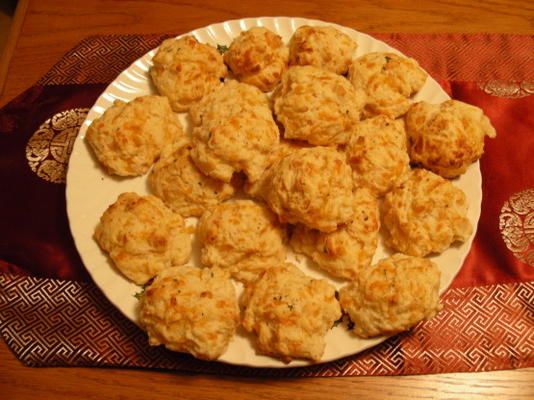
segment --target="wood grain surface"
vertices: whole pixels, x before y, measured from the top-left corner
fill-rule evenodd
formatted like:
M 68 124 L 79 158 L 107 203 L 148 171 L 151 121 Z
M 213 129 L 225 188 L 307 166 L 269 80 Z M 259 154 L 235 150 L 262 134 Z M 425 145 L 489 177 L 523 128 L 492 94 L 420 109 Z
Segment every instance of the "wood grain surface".
M 20 25 L 20 33 L 16 41 L 8 70 L 4 91 L 0 97 L 0 106 L 33 84 L 72 47 L 88 35 L 101 34 L 154 33 L 169 32 L 179 34 L 213 23 L 231 19 L 255 16 L 296 16 L 320 19 L 344 25 L 363 32 L 374 33 L 380 32 L 421 33 L 437 32 L 462 33 L 483 32 L 532 34 L 534 30 L 534 3 L 530 0 L 493 0 L 471 1 L 447 0 L 366 0 L 362 1 L 346 0 L 268 0 L 248 1 L 228 0 L 180 1 L 148 0 L 85 0 L 81 2 L 70 0 L 19 0 L 19 7 L 25 8 L 24 18 Z M 5 55 L 2 62 L 10 56 Z
M 534 368 L 518 370 L 461 374 L 457 373 L 434 375 L 387 377 L 292 378 L 280 379 L 216 376 L 190 374 L 162 371 L 92 368 L 23 368 L 2 342 L 0 346 L 0 392 L 3 399 L 35 399 L 43 400 L 70 399 L 147 399 L 156 400 L 173 398 L 177 400 L 263 399 L 267 400 L 368 399 L 470 399 L 478 400 L 503 399 L 534 399 Z
M 463 33 L 482 32 L 534 34 L 534 3 L 529 0 L 495 0 L 473 1 L 443 0 L 370 0 L 364 1 L 342 0 L 263 0 L 252 2 L 232 0 L 181 1 L 159 0 L 85 0 L 81 2 L 70 0 L 19 0 L 19 9 L 13 29 L 8 52 L 2 56 L 0 71 L 5 68 L 5 86 L 0 98 L 0 106 L 36 82 L 63 54 L 88 35 L 100 34 L 153 33 L 169 32 L 180 34 L 202 26 L 225 20 L 255 16 L 298 16 L 335 22 L 367 33 L 390 32 L 413 33 Z M 0 339 L 0 399 L 124 399 L 129 398 L 152 399 L 300 399 L 444 399 L 534 399 L 534 368 L 520 370 L 416 376 L 271 379 L 198 375 L 161 371 L 91 368 L 24 368 Z

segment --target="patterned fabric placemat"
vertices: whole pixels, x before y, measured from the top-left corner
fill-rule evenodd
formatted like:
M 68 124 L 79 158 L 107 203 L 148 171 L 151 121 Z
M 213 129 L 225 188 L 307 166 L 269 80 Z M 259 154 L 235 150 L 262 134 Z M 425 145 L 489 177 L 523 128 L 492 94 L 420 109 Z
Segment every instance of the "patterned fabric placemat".
M 491 370 L 534 366 L 534 242 L 532 234 L 534 215 L 534 171 L 528 167 L 534 143 L 533 87 L 532 37 L 519 35 L 380 34 L 375 36 L 418 60 L 441 84 L 452 97 L 482 107 L 497 128 L 498 138 L 486 142 L 486 153 L 481 161 L 483 180 L 482 216 L 471 251 L 451 288 L 441 297 L 445 308 L 437 317 L 362 353 L 329 363 L 297 368 L 273 369 L 237 367 L 217 362 L 204 362 L 187 355 L 149 347 L 144 333 L 115 309 L 92 282 L 79 257 L 70 234 L 65 206 L 65 176 L 70 152 L 79 127 L 88 110 L 108 83 L 132 62 L 171 35 L 90 36 L 65 55 L 38 83 L 0 110 L 0 214 L 0 219 L 7 228 L 0 231 L 0 332 L 10 348 L 28 366 L 106 366 L 160 368 L 195 372 L 261 376 L 325 376 L 413 374 Z
M 28 366 L 105 366 L 158 368 L 231 375 L 309 376 L 387 375 L 472 371 L 518 368 L 534 365 L 534 282 L 530 282 L 452 289 L 442 296 L 443 311 L 430 321 L 421 323 L 408 332 L 393 337 L 372 349 L 357 355 L 329 363 L 304 367 L 281 369 L 239 367 L 217 362 L 205 362 L 184 354 L 173 353 L 161 347 L 151 348 L 147 345 L 146 334 L 111 305 L 94 284 L 3 274 L 0 278 L 0 332 L 17 357 Z

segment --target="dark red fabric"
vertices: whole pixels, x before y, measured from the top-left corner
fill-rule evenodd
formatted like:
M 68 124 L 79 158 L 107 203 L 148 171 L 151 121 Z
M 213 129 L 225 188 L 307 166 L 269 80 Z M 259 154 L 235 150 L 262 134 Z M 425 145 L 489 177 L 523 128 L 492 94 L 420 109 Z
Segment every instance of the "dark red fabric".
M 527 96 L 520 98 L 505 98 L 497 97 L 484 93 L 474 82 L 453 82 L 451 86 L 453 98 L 481 107 L 492 122 L 497 132 L 497 137 L 493 139 L 487 138 L 485 142 L 485 152 L 480 162 L 483 184 L 482 210 L 477 232 L 471 251 L 463 267 L 453 283 L 452 287 L 461 287 L 534 280 L 534 267 L 519 260 L 506 246 L 499 229 L 499 216 L 504 202 L 513 194 L 529 188 L 534 188 L 534 113 L 534 96 Z
M 0 266 L 0 272 L 9 272 L 8 264 L 33 276 L 85 281 L 90 279 L 88 274 L 76 250 L 70 231 L 66 212 L 65 195 L 65 184 L 50 183 L 38 177 L 31 169 L 25 156 L 26 146 L 30 137 L 43 122 L 58 112 L 75 107 L 90 107 L 105 87 L 101 84 L 90 85 L 35 86 L 26 91 L 3 108 L 0 113 L 0 219 L 1 223 L 0 236 L 0 260 L 5 261 Z

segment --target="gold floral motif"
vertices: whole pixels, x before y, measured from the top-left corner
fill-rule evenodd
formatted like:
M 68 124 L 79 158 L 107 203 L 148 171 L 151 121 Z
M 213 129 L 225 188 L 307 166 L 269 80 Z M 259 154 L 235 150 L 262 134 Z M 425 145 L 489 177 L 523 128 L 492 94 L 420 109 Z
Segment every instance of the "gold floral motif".
M 78 108 L 68 110 L 58 113 L 46 120 L 32 136 L 29 140 L 26 147 L 26 157 L 30 167 L 40 178 L 53 183 L 65 183 L 67 165 L 78 131 L 86 116 L 89 110 L 88 108 Z
M 534 189 L 527 189 L 527 190 L 519 192 L 511 196 L 503 205 L 499 219 L 499 228 L 504 241 L 508 249 L 513 253 L 515 257 L 527 264 L 534 266 Z
M 498 97 L 509 98 L 519 98 L 528 96 L 534 93 L 534 82 L 527 81 L 519 82 L 512 82 L 492 81 L 487 82 L 479 82 L 478 85 L 485 93 Z

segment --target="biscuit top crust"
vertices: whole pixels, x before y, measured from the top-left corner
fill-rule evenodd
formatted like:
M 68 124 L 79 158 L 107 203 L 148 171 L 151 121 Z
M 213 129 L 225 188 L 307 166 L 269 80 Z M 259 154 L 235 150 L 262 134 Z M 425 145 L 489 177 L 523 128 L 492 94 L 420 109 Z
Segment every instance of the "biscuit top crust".
M 351 131 L 360 119 L 360 113 L 365 102 L 365 93 L 354 88 L 346 78 L 311 66 L 297 66 L 291 68 L 283 75 L 281 84 L 273 94 L 275 114 L 278 120 L 284 127 L 284 138 L 304 140 L 315 145 L 333 145 L 346 143 L 349 138 Z
M 201 269 L 189 266 L 163 270 L 145 291 L 141 298 L 139 310 L 139 319 L 149 336 L 149 342 L 151 346 L 162 345 L 173 351 L 190 353 L 198 358 L 206 360 L 214 360 L 224 353 L 234 335 L 240 320 L 239 311 L 235 289 L 227 274 L 217 269 Z
M 496 132 L 490 121 L 480 108 L 455 100 L 449 100 L 439 104 L 430 104 L 426 102 L 419 102 L 413 105 L 406 115 L 406 128 L 409 140 L 409 153 L 412 162 L 419 164 L 446 178 L 454 178 L 464 173 L 469 165 L 479 159 L 484 151 L 484 139 L 486 135 L 492 138 L 496 137 Z
M 365 117 L 382 114 L 394 119 L 406 113 L 411 105 L 409 98 L 422 88 L 428 75 L 425 71 L 421 69 L 415 59 L 401 57 L 393 53 L 371 52 L 353 60 L 349 70 L 349 79 L 356 89 L 363 90 L 367 95 L 367 102 L 364 109 Z
M 300 224 L 295 227 L 290 240 L 290 244 L 295 251 L 309 256 L 320 268 L 337 277 L 344 279 L 355 279 L 361 270 L 368 267 L 371 263 L 377 247 L 380 224 L 378 201 L 374 194 L 367 188 L 363 187 L 354 190 L 354 220 L 330 233 L 326 233 L 307 228 Z
M 410 169 L 406 134 L 402 120 L 393 120 L 383 114 L 360 122 L 356 126 L 345 149 L 347 160 L 352 169 L 355 186 L 364 186 L 370 188 L 379 197 L 383 195 L 406 179 Z
M 383 221 L 389 233 L 386 237 L 386 241 L 389 246 L 405 254 L 423 257 L 432 253 L 441 253 L 456 241 L 465 242 L 471 235 L 473 229 L 467 217 L 468 204 L 465 193 L 447 180 L 429 171 L 422 169 L 415 169 L 411 173 L 409 178 L 398 187 L 386 194 L 383 206 Z
M 154 162 L 158 158 L 163 147 L 175 141 L 185 137 L 180 122 L 169 106 L 167 98 L 161 96 L 148 95 L 138 97 L 129 102 L 117 100 L 104 112 L 102 116 L 94 120 L 88 129 L 85 137 L 99 161 L 108 173 L 123 176 L 137 176 L 145 174 Z
M 339 295 L 342 307 L 355 325 L 353 332 L 364 339 L 380 335 L 388 335 L 407 330 L 422 320 L 429 320 L 442 309 L 439 303 L 440 270 L 431 260 L 423 258 L 410 256 L 398 253 L 388 258 L 383 259 L 374 266 L 364 269 L 356 280 L 341 289 Z
M 201 244 L 200 257 L 202 264 L 211 267 L 218 267 L 228 270 L 234 278 L 245 282 L 254 279 L 266 268 L 284 262 L 287 251 L 285 246 L 286 238 L 285 228 L 278 223 L 276 216 L 263 204 L 257 203 L 251 200 L 238 200 L 220 204 L 204 213 L 197 226 L 198 237 Z
M 343 155 L 333 148 L 325 147 L 311 147 L 296 150 L 278 161 L 263 177 L 259 191 L 261 196 L 278 216 L 281 222 L 301 223 L 310 228 L 317 229 L 324 232 L 333 232 L 338 226 L 350 222 L 354 213 L 353 201 L 354 201 L 351 171 Z
M 333 27 L 327 26 L 317 26 L 313 27 L 305 25 L 298 28 L 294 33 L 289 43 L 289 59 L 290 65 L 311 65 L 338 74 L 346 74 L 351 63 L 352 58 L 357 46 L 356 42 L 348 35 Z
M 140 196 L 135 193 L 122 193 L 118 198 L 103 214 L 95 230 L 94 238 L 103 250 L 107 252 L 117 268 L 130 280 L 138 284 L 143 284 L 163 269 L 184 264 L 189 260 L 191 252 L 191 239 L 182 218 L 168 209 L 160 199 L 154 196 Z
M 229 81 L 220 88 L 206 96 L 200 103 L 193 107 L 190 114 L 193 124 L 191 157 L 198 168 L 205 174 L 225 182 L 230 182 L 234 172 L 244 172 L 249 181 L 253 182 L 259 179 L 263 172 L 275 161 L 279 138 L 278 127 L 274 121 L 267 96 L 254 86 L 234 81 Z
M 150 70 L 150 75 L 159 93 L 169 98 L 172 109 L 178 112 L 188 111 L 191 106 L 220 85 L 220 79 L 226 77 L 228 72 L 222 57 L 214 47 L 199 42 L 192 36 L 185 36 L 178 39 L 167 39 L 162 42 L 152 60 L 153 64 Z
M 246 285 L 241 303 L 244 310 L 242 324 L 247 330 L 256 334 L 257 338 L 257 349 L 259 353 L 275 356 L 286 362 L 296 358 L 305 358 L 317 361 L 321 359 L 325 346 L 324 338 L 327 332 L 341 315 L 341 308 L 335 296 L 335 288 L 324 280 L 318 280 L 307 276 L 292 264 L 283 264 L 274 266 L 266 270 L 260 278 Z
M 265 92 L 270 92 L 280 80 L 282 73 L 287 69 L 289 54 L 288 48 L 283 42 L 281 37 L 264 27 L 254 27 L 241 33 L 238 37 L 234 39 L 229 49 L 224 55 L 224 60 L 239 81 L 253 85 Z
M 182 142 L 168 146 L 164 149 L 160 158 L 154 165 L 149 176 L 150 187 L 154 194 L 163 200 L 168 207 L 184 217 L 195 216 L 201 216 L 204 211 L 233 196 L 236 188 L 231 184 L 217 180 L 203 174 L 195 165 L 190 157 L 191 144 Z

